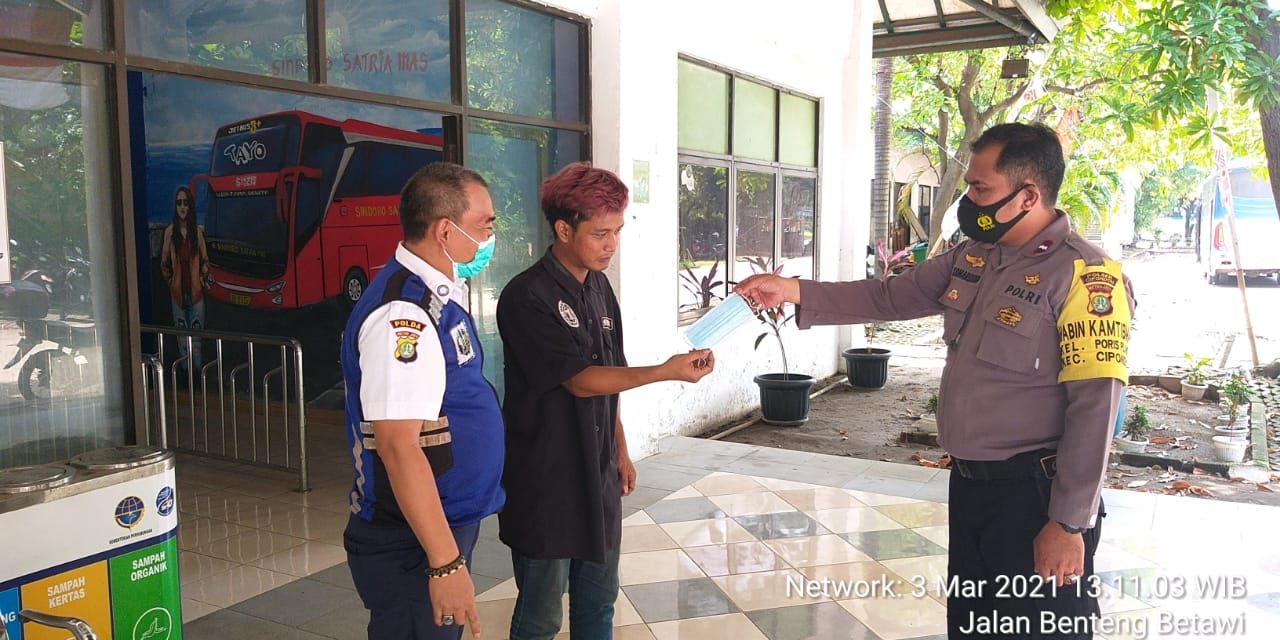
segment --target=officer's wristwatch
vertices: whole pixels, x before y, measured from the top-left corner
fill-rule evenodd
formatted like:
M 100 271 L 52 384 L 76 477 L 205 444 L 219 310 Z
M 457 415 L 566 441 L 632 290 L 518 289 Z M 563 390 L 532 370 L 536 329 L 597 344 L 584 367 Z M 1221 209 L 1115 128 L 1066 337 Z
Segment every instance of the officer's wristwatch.
M 1084 532 L 1085 528 L 1071 526 L 1064 523 L 1058 522 L 1062 529 L 1071 534 L 1080 534 Z

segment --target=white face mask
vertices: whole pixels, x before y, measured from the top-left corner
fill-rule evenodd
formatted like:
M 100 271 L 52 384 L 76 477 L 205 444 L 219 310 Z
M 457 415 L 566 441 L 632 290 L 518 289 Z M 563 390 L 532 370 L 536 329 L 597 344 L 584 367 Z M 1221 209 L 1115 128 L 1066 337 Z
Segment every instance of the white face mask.
M 756 318 L 746 301 L 736 293 L 731 293 L 718 305 L 685 330 L 685 337 L 691 346 L 698 349 L 711 348 L 745 324 Z

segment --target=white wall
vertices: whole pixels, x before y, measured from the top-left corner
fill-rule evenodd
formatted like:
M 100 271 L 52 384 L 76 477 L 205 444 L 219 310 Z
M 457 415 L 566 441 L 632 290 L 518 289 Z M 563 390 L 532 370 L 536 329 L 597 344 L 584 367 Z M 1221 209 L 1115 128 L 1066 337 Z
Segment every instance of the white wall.
M 656 364 L 687 348 L 677 326 L 677 59 L 682 53 L 820 98 L 819 276 L 825 280 L 861 277 L 865 271 L 872 142 L 869 127 L 871 100 L 871 14 L 866 1 L 798 0 L 781 5 L 774 0 L 597 0 L 561 0 L 547 4 L 581 14 L 592 21 L 591 46 L 593 157 L 596 165 L 613 170 L 631 185 L 634 161 L 648 161 L 651 183 L 649 204 L 630 204 L 621 247 L 610 272 L 621 301 L 628 359 L 632 365 Z M 776 346 L 766 341 L 756 353 L 751 348 L 758 331 L 754 327 L 740 332 L 716 350 L 717 370 L 697 385 L 663 382 L 622 394 L 622 416 L 634 457 L 653 452 L 657 439 L 672 434 L 690 434 L 741 417 L 759 405 L 753 376 L 782 369 Z M 791 329 L 787 339 L 791 368 L 821 378 L 836 373 L 840 350 L 850 345 L 851 329 L 827 327 L 801 332 Z

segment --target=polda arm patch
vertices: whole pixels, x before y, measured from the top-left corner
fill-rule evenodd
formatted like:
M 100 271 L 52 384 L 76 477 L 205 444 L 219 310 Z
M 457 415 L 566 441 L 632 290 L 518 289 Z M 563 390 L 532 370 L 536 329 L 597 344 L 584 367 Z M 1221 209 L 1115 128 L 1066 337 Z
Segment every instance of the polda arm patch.
M 1107 259 L 1100 265 L 1087 265 L 1083 259 L 1077 259 L 1074 263 L 1072 279 L 1068 293 L 1058 318 L 1058 329 L 1060 344 L 1061 368 L 1058 378 L 1059 382 L 1111 377 L 1127 382 L 1127 352 L 1131 326 L 1130 306 L 1120 263 Z

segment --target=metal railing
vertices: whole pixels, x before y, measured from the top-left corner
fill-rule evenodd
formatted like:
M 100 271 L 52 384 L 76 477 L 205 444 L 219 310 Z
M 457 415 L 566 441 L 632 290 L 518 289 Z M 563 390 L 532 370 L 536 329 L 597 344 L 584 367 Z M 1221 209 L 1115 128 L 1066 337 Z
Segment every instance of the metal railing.
M 142 334 L 154 337 L 153 353 L 143 355 L 154 360 L 148 367 L 159 382 L 153 388 L 146 384 L 148 420 L 151 416 L 153 399 L 163 442 L 168 441 L 173 447 L 260 465 L 298 471 L 300 491 L 309 491 L 306 437 L 306 419 L 303 377 L 303 352 L 300 342 L 294 338 L 143 325 Z

